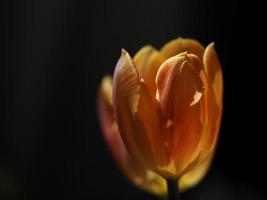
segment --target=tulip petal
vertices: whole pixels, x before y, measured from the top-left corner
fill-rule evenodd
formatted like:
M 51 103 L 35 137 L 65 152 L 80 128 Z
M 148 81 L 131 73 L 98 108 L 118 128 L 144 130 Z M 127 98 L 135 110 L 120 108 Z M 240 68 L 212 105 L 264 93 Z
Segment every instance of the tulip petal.
M 133 60 L 139 73 L 141 79 L 143 79 L 147 86 L 150 93 L 154 96 L 156 92 L 156 88 L 155 79 L 158 69 L 163 61 L 164 61 L 164 57 L 154 48 L 153 47 L 148 45 L 139 50 L 134 57 Z
M 153 172 L 145 169 L 132 159 L 129 155 L 126 149 L 121 137 L 116 123 L 113 117 L 112 102 L 112 78 L 109 76 L 105 76 L 102 81 L 101 85 L 99 89 L 97 102 L 98 106 L 98 113 L 103 135 L 108 146 L 111 151 L 114 158 L 118 166 L 122 171 L 126 177 L 138 187 L 153 194 L 160 195 L 166 193 L 167 188 L 165 180 L 160 176 Z
M 157 167 L 156 163 L 160 165 L 168 158 L 167 154 L 161 147 L 165 145 L 159 144 L 163 141 L 161 138 L 162 136 L 160 127 L 160 109 L 157 100 L 152 98 L 148 91 L 144 82 L 140 80 L 139 75 L 128 53 L 123 49 L 122 55 L 115 69 L 113 83 L 113 90 L 114 114 L 123 140 L 131 156 L 145 167 L 149 169 Z
M 195 55 L 199 57 L 198 58 L 202 59 L 204 51 L 204 47 L 197 41 L 193 39 L 185 38 L 179 38 L 172 40 L 164 45 L 160 51 L 162 55 L 164 55 L 166 59 L 168 58 L 176 55 L 183 52 L 187 52 Z
M 214 43 L 212 43 L 208 45 L 205 51 L 203 59 L 204 61 L 205 70 L 212 85 L 213 89 L 217 104 L 220 106 L 222 106 L 222 102 L 223 86 L 223 78 L 221 66 L 216 52 L 214 48 Z
M 216 145 L 219 132 L 220 123 L 222 114 L 222 108 L 223 104 L 222 100 L 223 86 L 223 79 L 221 67 L 216 53 L 214 47 L 214 43 L 211 43 L 206 49 L 204 54 L 204 58 L 203 58 L 205 69 L 207 76 L 209 86 L 206 94 L 206 106 L 207 120 L 205 130 L 205 135 L 203 139 L 203 148 L 202 157 L 204 158 L 214 151 L 215 145 Z
M 141 73 L 145 67 L 146 69 L 147 65 L 148 67 L 149 61 L 152 55 L 158 52 L 157 51 L 153 46 L 149 45 L 145 46 L 138 51 L 133 58 L 133 60 L 137 69 L 141 78 Z
M 135 67 L 129 54 L 124 50 L 122 50 L 122 54 L 117 64 L 114 72 L 113 85 L 113 100 L 114 112 L 115 118 L 119 128 L 120 133 L 128 151 L 133 158 L 135 160 L 147 167 L 153 165 L 152 152 L 151 148 L 148 144 L 148 140 L 145 134 L 143 134 L 143 130 L 138 130 L 135 120 L 135 113 L 136 113 L 140 96 L 139 92 L 140 90 L 138 73 Z
M 162 127 L 161 110 L 159 102 L 153 97 L 150 94 L 144 81 L 142 79 L 140 82 L 140 98 L 137 112 L 136 113 L 136 117 L 137 125 L 143 127 L 144 129 L 144 133 L 147 134 L 149 141 L 151 145 L 154 156 L 154 159 L 158 168 L 162 167 L 160 166 L 165 166 L 169 161 L 170 156 L 164 143 L 166 137 L 163 133 Z
M 166 126 L 168 137 L 168 145 L 172 152 L 172 154 L 176 168 L 176 174 L 181 175 L 182 171 L 198 156 L 199 150 L 199 145 L 203 126 L 200 119 L 201 113 L 201 109 L 200 102 L 203 91 L 204 85 L 200 77 L 200 71 L 204 69 L 200 60 L 193 54 L 182 53 L 178 55 L 170 58 L 162 64 L 157 74 L 156 83 L 158 88 L 157 92 L 159 101 L 160 101 L 164 119 L 167 125 L 169 124 L 169 121 L 173 122 L 171 126 L 167 126 Z

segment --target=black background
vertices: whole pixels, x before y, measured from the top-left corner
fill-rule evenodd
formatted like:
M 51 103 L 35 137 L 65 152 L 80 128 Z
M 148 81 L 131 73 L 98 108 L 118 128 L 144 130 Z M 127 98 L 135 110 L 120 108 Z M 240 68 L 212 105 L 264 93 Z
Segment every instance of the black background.
M 196 38 L 205 45 L 214 40 L 223 68 L 225 85 L 224 108 L 220 139 L 216 156 L 209 174 L 198 186 L 182 195 L 182 199 L 266 199 L 265 189 L 266 171 L 266 88 L 266 25 L 266 9 L 263 3 L 256 2 L 199 0 L 168 1 L 144 0 L 129 1 L 117 0 L 94 1 L 34 0 L 2 0 L 1 5 L 1 52 L 0 79 L 0 199 L 49 199 L 53 197 L 67 199 L 154 199 L 153 197 L 133 187 L 120 173 L 102 139 L 96 113 L 96 93 L 102 77 L 108 73 L 112 74 L 122 47 L 128 50 L 132 56 L 138 49 L 147 44 L 151 44 L 159 48 L 167 41 L 179 36 Z

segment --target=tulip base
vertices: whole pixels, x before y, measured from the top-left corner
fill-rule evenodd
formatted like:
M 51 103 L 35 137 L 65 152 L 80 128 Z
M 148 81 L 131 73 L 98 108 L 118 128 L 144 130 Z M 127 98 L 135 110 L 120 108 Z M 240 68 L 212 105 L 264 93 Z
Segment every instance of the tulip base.
M 180 200 L 179 188 L 178 183 L 178 178 L 172 178 L 174 179 L 169 179 L 165 180 L 167 181 L 168 197 L 168 200 Z

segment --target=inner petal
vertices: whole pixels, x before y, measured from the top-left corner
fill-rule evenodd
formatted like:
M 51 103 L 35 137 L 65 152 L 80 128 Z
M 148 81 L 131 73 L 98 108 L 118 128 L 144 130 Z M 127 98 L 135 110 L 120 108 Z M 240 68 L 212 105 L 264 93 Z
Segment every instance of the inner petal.
M 168 126 L 166 130 L 168 146 L 171 150 L 176 167 L 177 173 L 179 173 L 197 156 L 199 148 L 198 147 L 200 140 L 203 126 L 201 122 L 201 110 L 200 103 L 203 91 L 204 85 L 199 76 L 200 72 L 203 68 L 202 64 L 198 57 L 191 54 L 183 53 L 173 57 L 172 57 L 162 64 L 157 75 L 156 81 L 157 85 L 157 92 L 163 115 L 163 118 L 166 122 L 173 121 L 172 126 Z

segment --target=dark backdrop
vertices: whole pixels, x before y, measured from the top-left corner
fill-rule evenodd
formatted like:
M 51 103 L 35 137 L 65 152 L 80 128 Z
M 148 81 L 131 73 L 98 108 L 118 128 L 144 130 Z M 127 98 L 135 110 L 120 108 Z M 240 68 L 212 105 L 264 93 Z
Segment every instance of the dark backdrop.
M 0 199 L 50 199 L 54 197 L 61 199 L 153 199 L 153 197 L 135 188 L 124 178 L 116 167 L 101 136 L 96 114 L 96 93 L 103 74 L 112 73 L 122 47 L 127 49 L 132 55 L 145 44 L 152 44 L 159 49 L 165 42 L 178 36 L 196 38 L 205 45 L 212 41 L 216 42 L 216 48 L 222 64 L 225 82 L 224 111 L 220 139 L 216 156 L 209 174 L 197 187 L 183 194 L 183 199 L 265 199 L 266 159 L 266 73 L 266 33 L 265 6 L 257 2 L 198 0 L 169 1 L 143 0 L 130 1 L 92 0 L 83 1 L 47 0 L 1 0 L 1 33 L 0 107 Z

